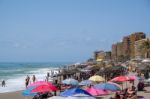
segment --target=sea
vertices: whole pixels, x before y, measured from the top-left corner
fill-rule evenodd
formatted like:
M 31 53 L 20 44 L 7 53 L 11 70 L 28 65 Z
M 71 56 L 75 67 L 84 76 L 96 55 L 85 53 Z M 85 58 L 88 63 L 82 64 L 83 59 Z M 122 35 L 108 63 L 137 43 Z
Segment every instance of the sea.
M 47 73 L 53 71 L 55 75 L 56 74 L 57 74 L 59 69 L 63 68 L 63 67 L 68 65 L 73 63 L 71 62 L 55 62 L 39 63 L 25 63 L 22 62 L 18 63 L 0 63 L 0 93 L 11 92 L 23 90 L 25 89 L 25 79 L 27 75 L 29 75 L 31 79 L 34 74 L 36 76 L 36 80 L 40 81 L 44 81 L 46 78 Z M 1 86 L 1 83 L 4 79 L 6 83 L 6 86 L 4 87 Z

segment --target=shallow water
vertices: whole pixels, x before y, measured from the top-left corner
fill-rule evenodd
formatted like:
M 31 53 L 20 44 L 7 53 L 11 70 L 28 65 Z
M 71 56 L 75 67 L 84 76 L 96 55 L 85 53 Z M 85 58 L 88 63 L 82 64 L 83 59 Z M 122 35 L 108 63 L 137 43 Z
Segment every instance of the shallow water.
M 31 79 L 32 75 L 35 75 L 37 80 L 40 81 L 41 81 L 45 80 L 47 72 L 51 72 L 51 70 L 54 70 L 54 73 L 58 73 L 58 69 L 63 66 L 72 63 L 66 62 L 53 62 L 49 63 L 0 63 L 0 81 L 5 80 L 6 82 L 6 87 L 1 87 L 0 85 L 0 93 L 9 92 L 17 91 L 25 89 L 25 79 L 27 75 L 29 75 Z

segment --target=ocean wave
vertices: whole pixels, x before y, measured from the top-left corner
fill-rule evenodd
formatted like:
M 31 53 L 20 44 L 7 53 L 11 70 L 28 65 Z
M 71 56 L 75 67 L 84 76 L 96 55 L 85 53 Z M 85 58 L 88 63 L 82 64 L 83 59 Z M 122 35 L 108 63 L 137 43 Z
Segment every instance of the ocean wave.
M 34 69 L 27 72 L 23 74 L 22 73 L 14 75 L 13 76 L 9 75 L 9 79 L 6 80 L 6 87 L 4 87 L 0 88 L 0 93 L 11 92 L 15 91 L 24 90 L 25 88 L 25 81 L 26 75 L 29 75 L 31 79 L 33 74 L 34 75 L 35 75 L 37 80 L 40 81 L 44 81 L 46 78 L 47 72 L 51 72 L 49 71 L 54 70 L 54 73 L 58 73 L 58 68 L 43 68 L 37 69 L 39 68 L 35 69 Z

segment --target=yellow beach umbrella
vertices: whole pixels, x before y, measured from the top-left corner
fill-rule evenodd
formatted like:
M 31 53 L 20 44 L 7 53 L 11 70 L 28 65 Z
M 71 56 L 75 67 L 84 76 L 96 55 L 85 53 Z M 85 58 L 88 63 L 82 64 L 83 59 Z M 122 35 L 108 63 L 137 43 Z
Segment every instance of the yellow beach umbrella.
M 104 82 L 106 80 L 104 78 L 98 75 L 95 75 L 91 77 L 88 79 L 96 82 Z

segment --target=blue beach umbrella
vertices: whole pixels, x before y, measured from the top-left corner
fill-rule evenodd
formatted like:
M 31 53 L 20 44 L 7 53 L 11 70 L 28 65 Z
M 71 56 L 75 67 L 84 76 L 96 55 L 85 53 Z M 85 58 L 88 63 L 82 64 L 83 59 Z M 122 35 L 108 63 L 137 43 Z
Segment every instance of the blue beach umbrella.
M 99 83 L 101 84 L 97 84 L 93 87 L 99 89 L 100 89 L 113 91 L 117 91 L 121 90 L 120 85 L 119 85 L 115 83 Z
M 60 96 L 65 96 L 63 97 L 72 96 L 79 94 L 85 95 L 92 96 L 91 94 L 84 90 L 79 88 L 71 88 L 73 89 L 69 89 L 61 93 L 60 92 Z
M 93 81 L 89 80 L 84 80 L 80 82 L 79 85 L 90 85 L 94 83 Z
M 22 92 L 22 95 L 25 96 L 34 96 L 38 93 L 33 93 L 32 90 L 38 86 L 32 86 L 28 88 Z
M 72 78 L 64 80 L 62 82 L 63 84 L 72 85 L 78 85 L 78 81 L 74 79 L 70 79 Z

